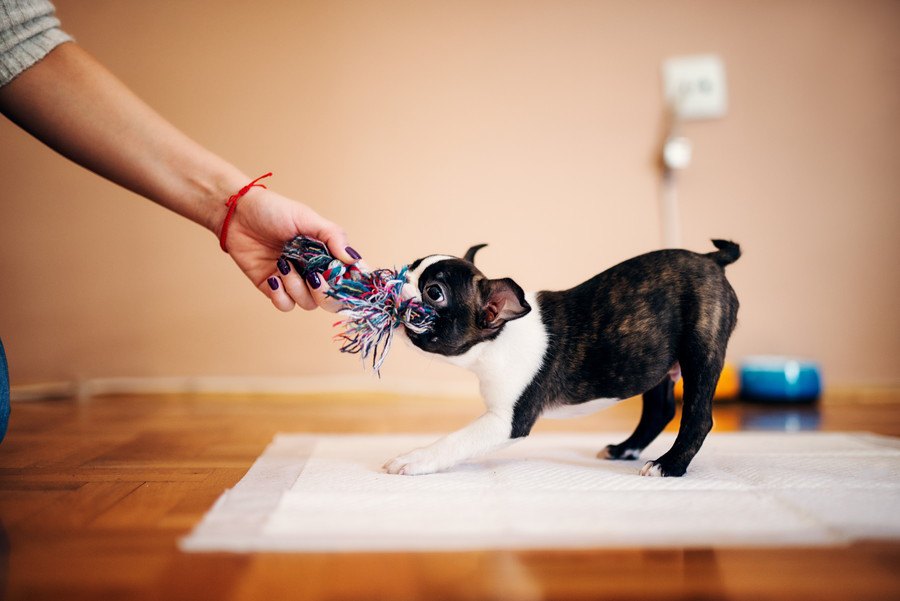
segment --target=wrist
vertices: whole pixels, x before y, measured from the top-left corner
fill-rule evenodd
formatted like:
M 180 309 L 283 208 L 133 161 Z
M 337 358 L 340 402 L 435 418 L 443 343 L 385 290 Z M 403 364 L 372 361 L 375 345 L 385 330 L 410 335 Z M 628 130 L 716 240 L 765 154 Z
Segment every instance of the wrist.
M 266 185 L 258 182 L 273 175 L 271 171 L 256 178 L 243 186 L 234 194 L 229 197 L 226 203 L 226 212 L 219 228 L 218 239 L 219 237 L 220 247 L 223 251 L 228 252 L 227 239 L 230 224 L 234 216 L 238 204 L 243 197 L 257 188 L 265 189 Z
M 191 183 L 195 197 L 194 205 L 197 210 L 194 220 L 219 238 L 224 219 L 228 211 L 227 203 L 229 198 L 240 190 L 251 179 L 236 169 L 232 169 L 208 176 L 204 178 L 195 178 Z

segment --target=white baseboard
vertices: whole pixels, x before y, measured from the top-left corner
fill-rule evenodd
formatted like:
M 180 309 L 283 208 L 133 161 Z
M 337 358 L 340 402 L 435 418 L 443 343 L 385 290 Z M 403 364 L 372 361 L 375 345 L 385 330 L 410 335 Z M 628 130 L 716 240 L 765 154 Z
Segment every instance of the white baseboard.
M 24 401 L 57 398 L 73 398 L 85 399 L 93 396 L 119 394 L 298 394 L 325 393 L 353 393 L 357 392 L 450 397 L 478 397 L 477 381 L 393 380 L 387 381 L 366 374 L 358 376 L 315 376 L 293 377 L 229 376 L 95 378 L 76 381 L 52 382 L 11 386 L 11 401 Z

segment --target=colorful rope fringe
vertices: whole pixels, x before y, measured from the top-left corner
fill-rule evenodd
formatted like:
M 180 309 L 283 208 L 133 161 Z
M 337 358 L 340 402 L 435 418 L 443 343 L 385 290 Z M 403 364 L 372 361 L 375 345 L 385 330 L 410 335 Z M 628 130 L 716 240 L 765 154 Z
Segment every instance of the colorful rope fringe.
M 403 266 L 400 270 L 380 269 L 365 273 L 354 265 L 348 266 L 333 257 L 323 242 L 304 236 L 299 236 L 285 244 L 282 254 L 292 262 L 304 278 L 310 271 L 318 273 L 326 280 L 330 287 L 328 294 L 343 304 L 341 312 L 346 318 L 333 324 L 344 329 L 334 337 L 342 342 L 341 352 L 359 354 L 364 362 L 371 355 L 373 370 L 378 374 L 390 349 L 395 329 L 401 325 L 417 333 L 428 331 L 434 323 L 434 312 L 431 307 L 413 299 L 401 299 L 402 288 L 407 281 L 407 267 Z

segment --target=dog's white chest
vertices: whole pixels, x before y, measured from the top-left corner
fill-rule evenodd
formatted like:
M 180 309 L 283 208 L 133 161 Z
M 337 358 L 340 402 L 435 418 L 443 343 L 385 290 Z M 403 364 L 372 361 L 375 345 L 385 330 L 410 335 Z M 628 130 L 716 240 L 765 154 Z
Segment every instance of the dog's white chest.
M 618 403 L 620 399 L 614 398 L 600 398 L 578 404 L 570 405 L 558 405 L 551 408 L 542 413 L 542 417 L 553 419 L 563 419 L 579 417 L 591 414 Z

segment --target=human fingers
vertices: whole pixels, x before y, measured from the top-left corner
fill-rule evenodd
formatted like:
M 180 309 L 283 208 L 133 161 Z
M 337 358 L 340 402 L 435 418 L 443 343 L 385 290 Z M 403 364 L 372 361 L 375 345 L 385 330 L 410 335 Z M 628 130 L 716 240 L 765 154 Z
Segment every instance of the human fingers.
M 281 279 L 278 274 L 274 273 L 265 280 L 259 284 L 258 289 L 268 296 L 275 307 L 281 311 L 286 312 L 292 310 L 295 305 L 295 301 L 291 298 L 285 290 Z
M 330 287 L 327 281 L 319 274 L 311 271 L 306 280 L 308 286 L 308 290 L 313 300 L 317 306 L 335 314 L 343 308 L 343 303 L 329 294 Z
M 312 310 L 318 307 L 316 300 L 312 296 L 306 282 L 288 260 L 281 256 L 276 263 L 279 274 L 285 290 L 289 297 L 304 310 Z
M 346 233 L 340 226 L 314 213 L 312 213 L 308 229 L 309 234 L 326 244 L 331 255 L 348 265 L 353 264 L 361 259 L 360 254 L 349 245 Z
M 339 312 L 343 307 L 343 303 L 330 294 L 331 287 L 323 274 L 313 271 L 309 271 L 303 276 L 297 262 L 282 257 L 276 262 L 284 283 L 285 287 L 291 297 L 305 310 L 312 310 L 318 307 L 333 313 Z

